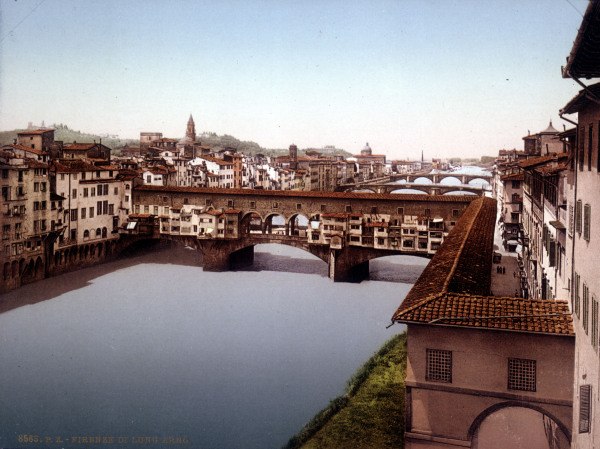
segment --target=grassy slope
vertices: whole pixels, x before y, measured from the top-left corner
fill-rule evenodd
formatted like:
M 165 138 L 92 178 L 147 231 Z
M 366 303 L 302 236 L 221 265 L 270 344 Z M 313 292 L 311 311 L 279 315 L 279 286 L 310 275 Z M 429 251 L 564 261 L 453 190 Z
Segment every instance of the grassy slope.
M 406 365 L 406 334 L 399 334 L 390 340 L 368 361 L 355 374 L 348 383 L 346 394 L 332 401 L 329 406 L 318 414 L 295 436 L 289 442 L 285 449 L 361 448 L 368 449 L 402 448 L 404 427 L 404 380 Z

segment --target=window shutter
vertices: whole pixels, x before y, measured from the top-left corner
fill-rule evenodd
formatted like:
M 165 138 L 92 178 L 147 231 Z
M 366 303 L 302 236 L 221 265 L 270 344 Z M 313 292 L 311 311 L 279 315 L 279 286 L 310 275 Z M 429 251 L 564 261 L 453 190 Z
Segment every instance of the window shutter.
M 591 403 L 591 385 L 581 385 L 579 393 L 580 393 L 579 416 L 579 433 L 586 433 L 590 432 Z
M 556 243 L 554 240 L 550 239 L 549 246 L 549 266 L 553 268 L 556 264 Z

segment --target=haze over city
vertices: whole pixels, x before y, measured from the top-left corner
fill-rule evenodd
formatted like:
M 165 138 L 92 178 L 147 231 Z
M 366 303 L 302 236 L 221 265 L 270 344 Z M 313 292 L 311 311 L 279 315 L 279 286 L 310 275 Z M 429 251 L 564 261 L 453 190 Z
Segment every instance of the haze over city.
M 286 148 L 293 142 L 301 148 L 331 145 L 356 153 L 368 141 L 375 152 L 387 154 L 389 158 L 419 158 L 422 150 L 427 157 L 474 157 L 497 154 L 498 148 L 522 148 L 522 136 L 545 129 L 551 118 L 556 128 L 563 129 L 557 110 L 580 89 L 574 81 L 562 79 L 560 73 L 587 4 L 585 0 L 525 1 L 402 1 L 352 2 L 338 1 L 266 2 L 118 1 L 86 2 L 62 0 L 22 1 L 0 0 L 0 130 L 23 128 L 30 122 L 61 123 L 86 132 L 116 134 L 124 138 L 138 138 L 140 131 L 159 131 L 170 138 L 183 136 L 188 115 L 193 112 L 198 132 L 210 131 L 256 142 L 266 148 Z

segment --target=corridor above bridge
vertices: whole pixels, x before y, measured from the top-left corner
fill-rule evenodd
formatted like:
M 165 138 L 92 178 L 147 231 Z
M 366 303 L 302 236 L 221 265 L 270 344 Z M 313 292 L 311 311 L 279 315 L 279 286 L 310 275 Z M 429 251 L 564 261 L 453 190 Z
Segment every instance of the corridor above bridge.
M 241 254 L 250 264 L 252 258 L 250 253 L 253 245 L 261 243 L 281 243 L 305 249 L 330 263 L 330 276 L 335 280 L 348 280 L 357 277 L 356 267 L 361 266 L 360 277 L 368 276 L 368 260 L 386 255 L 407 254 L 430 256 L 436 252 L 445 237 L 474 197 L 462 196 L 429 196 L 416 194 L 389 194 L 285 191 L 148 186 L 135 188 L 133 196 L 134 211 L 129 220 L 136 221 L 139 216 L 154 217 L 162 238 L 185 240 L 186 244 L 199 248 L 204 253 L 204 270 L 226 270 L 234 259 Z

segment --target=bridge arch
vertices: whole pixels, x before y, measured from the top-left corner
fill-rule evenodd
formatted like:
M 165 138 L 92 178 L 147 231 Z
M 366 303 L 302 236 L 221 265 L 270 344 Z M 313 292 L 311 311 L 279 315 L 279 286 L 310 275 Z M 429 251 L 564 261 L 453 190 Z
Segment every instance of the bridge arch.
M 310 222 L 309 217 L 302 213 L 299 212 L 292 215 L 291 216 L 288 221 L 288 235 L 293 236 L 299 236 L 304 233 L 304 234 L 309 230 Z
M 416 186 L 412 186 L 409 188 L 404 188 L 396 189 L 390 192 L 392 194 L 428 194 L 428 191 L 423 188 L 420 188 Z
M 433 179 L 432 181 L 431 176 L 420 176 L 411 181 L 413 182 L 411 183 L 418 184 L 433 184 Z
M 478 195 L 475 193 L 470 191 L 464 190 L 452 190 L 444 193 L 443 195 Z
M 495 444 L 492 449 L 504 447 L 514 447 L 515 441 L 503 441 L 502 437 L 515 437 L 519 440 L 523 441 L 523 445 L 515 449 L 522 449 L 536 447 L 531 440 L 534 430 L 538 431 L 538 438 L 542 435 L 554 442 L 553 448 L 560 449 L 566 449 L 570 448 L 571 434 L 569 429 L 557 416 L 540 406 L 526 402 L 514 401 L 505 401 L 493 405 L 484 410 L 475 418 L 468 431 L 468 438 L 473 449 L 481 449 L 493 447 L 489 444 Z M 511 434 L 500 426 L 508 426 L 513 422 L 518 425 L 522 425 L 524 432 Z
M 451 175 L 447 176 L 445 176 L 440 178 L 439 183 L 441 185 L 446 185 L 448 186 L 459 185 L 463 184 L 459 176 Z
M 269 212 L 263 222 L 263 233 L 265 234 L 288 235 L 288 222 L 283 214 L 279 212 Z
M 469 185 L 473 186 L 482 185 L 480 186 L 490 187 L 490 181 L 482 177 L 478 177 L 476 178 L 470 179 L 468 182 Z
M 262 216 L 258 212 L 254 211 L 249 211 L 243 215 L 240 221 L 240 228 L 242 234 L 263 234 L 263 225 L 264 221 Z

